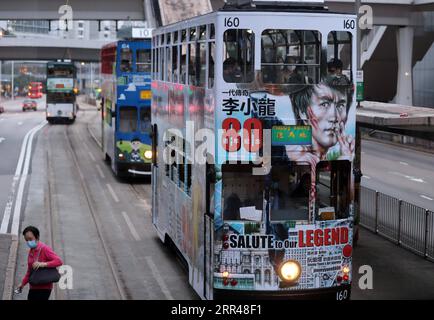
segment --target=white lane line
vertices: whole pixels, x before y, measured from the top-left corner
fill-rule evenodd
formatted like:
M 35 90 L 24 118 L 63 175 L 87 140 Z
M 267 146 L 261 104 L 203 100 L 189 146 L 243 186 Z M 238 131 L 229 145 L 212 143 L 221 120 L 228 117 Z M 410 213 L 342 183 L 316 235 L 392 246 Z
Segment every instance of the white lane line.
M 7 139 L 3 137 L 0 137 L 0 143 L 1 143 Z
M 174 300 L 174 299 L 167 287 L 158 269 L 153 261 L 152 257 L 149 256 L 145 258 L 148 265 L 151 270 L 153 276 L 157 282 L 161 290 L 165 296 L 167 300 Z
M 434 199 L 424 195 L 420 195 L 421 198 L 431 201 L 434 201 Z
M 29 137 L 35 130 L 39 130 L 40 124 L 27 132 L 23 140 L 17 165 L 12 184 L 11 191 L 8 201 L 5 208 L 1 226 L 0 227 L 0 233 L 3 234 L 7 233 L 10 218 L 17 185 L 18 181 L 19 181 L 22 170 L 24 158 L 26 153 L 26 149 Z
M 32 153 L 33 139 L 36 133 L 46 125 L 47 123 L 45 120 L 44 123 L 38 127 L 32 133 L 29 138 L 26 150 L 26 156 L 25 160 L 22 174 L 18 189 L 17 197 L 16 199 L 12 221 L 11 234 L 18 235 L 19 227 L 21 212 L 24 189 L 27 178 L 28 172 L 29 172 L 30 164 Z
M 114 200 L 114 201 L 118 203 L 119 201 L 119 199 L 113 189 L 110 184 L 106 184 L 107 187 L 110 193 Z
M 423 179 L 411 176 L 406 175 L 398 172 L 387 172 L 390 174 L 396 175 L 402 177 L 403 177 L 414 182 L 422 183 L 426 183 Z
M 363 175 L 363 178 L 370 180 L 372 178 L 368 176 L 366 176 L 368 175 Z
M 409 164 L 405 162 L 399 162 L 400 164 L 405 166 L 409 166 Z
M 89 151 L 88 152 L 89 156 L 94 163 L 96 160 L 92 153 Z
M 23 122 L 19 122 L 17 123 L 19 126 L 23 125 Z
M 100 166 L 97 164 L 96 167 L 99 174 L 102 179 L 105 179 L 105 176 Z
M 133 237 L 136 241 L 141 241 L 141 239 L 136 230 L 133 224 L 128 216 L 126 212 L 122 212 L 122 214 L 127 225 Z

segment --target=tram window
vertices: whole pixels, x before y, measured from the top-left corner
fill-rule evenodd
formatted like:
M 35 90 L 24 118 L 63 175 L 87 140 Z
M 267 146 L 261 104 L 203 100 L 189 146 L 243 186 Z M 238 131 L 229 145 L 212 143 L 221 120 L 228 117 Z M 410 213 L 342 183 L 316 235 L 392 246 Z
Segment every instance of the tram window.
M 196 61 L 196 66 L 199 71 L 197 82 L 197 86 L 201 87 L 205 87 L 206 83 L 207 66 L 206 61 L 206 54 L 207 50 L 206 49 L 207 45 L 206 42 L 203 42 L 198 45 L 199 52 L 199 56 L 197 60 Z
M 328 162 L 321 162 L 317 165 L 316 192 L 316 211 L 317 220 L 328 220 L 343 219 L 349 217 L 350 191 L 350 186 L 351 164 L 349 161 L 330 161 Z
M 192 27 L 194 28 L 190 28 L 190 35 L 189 40 L 191 41 L 195 41 L 196 39 L 196 27 Z
M 180 83 L 185 84 L 186 84 L 187 66 L 187 46 L 186 44 L 182 44 L 181 48 L 180 65 Z
M 197 79 L 196 56 L 196 52 L 197 46 L 194 42 L 194 44 L 189 44 L 188 47 L 189 54 L 188 73 L 188 84 L 191 85 L 196 86 L 197 84 Z
M 121 50 L 120 57 L 121 61 L 120 62 L 120 68 L 121 72 L 131 72 L 132 70 L 132 50 L 129 48 L 122 48 Z
M 223 37 L 224 41 L 224 52 L 223 75 L 225 81 L 229 83 L 251 83 L 254 79 L 254 34 L 252 30 L 242 29 L 230 29 L 225 32 Z
M 170 82 L 172 82 L 172 65 L 171 50 L 171 46 L 167 47 L 166 48 L 166 56 L 165 60 L 166 72 L 165 81 Z
M 291 30 L 269 29 L 263 32 L 261 38 L 261 61 L 262 79 L 264 83 L 281 84 L 313 84 L 319 82 L 320 72 L 320 62 L 321 36 L 318 31 L 304 30 Z
M 160 47 L 162 48 L 159 48 L 160 52 L 159 54 L 160 64 L 159 79 L 162 81 L 164 81 L 165 66 L 164 59 L 165 54 L 164 51 L 164 47 Z
M 308 165 L 299 165 L 291 162 L 291 165 L 281 166 L 273 166 L 271 172 L 272 180 L 270 188 L 270 197 L 269 197 L 271 221 L 305 221 L 309 220 L 309 197 L 311 185 L 311 167 Z
M 199 27 L 199 40 L 206 40 L 207 38 L 206 29 L 206 25 L 203 25 Z
M 178 83 L 179 81 L 179 75 L 178 58 L 178 54 L 179 46 L 176 45 L 172 47 L 172 60 L 173 82 Z
M 214 87 L 214 79 L 215 65 L 215 49 L 216 47 L 215 42 L 210 42 L 208 43 L 209 49 L 209 57 L 208 76 L 208 88 L 210 88 L 210 89 Z
M 258 215 L 260 221 L 262 215 L 258 211 L 263 211 L 263 199 L 264 181 L 263 176 L 252 175 L 252 166 L 248 165 L 223 165 L 222 170 L 222 182 L 223 186 L 222 197 L 223 201 L 222 205 L 223 211 L 223 220 L 243 220 L 241 214 L 243 208 L 255 208 L 253 214 Z M 250 210 L 251 214 L 254 210 Z
M 136 60 L 137 72 L 150 72 L 151 70 L 151 51 L 149 50 L 137 50 L 136 56 Z
M 140 131 L 143 133 L 151 133 L 152 129 L 151 120 L 151 108 L 149 107 L 142 107 L 140 110 Z
M 340 76 L 341 75 L 346 76 L 349 80 L 353 80 L 353 76 L 351 72 L 352 68 L 352 35 L 350 32 L 342 31 L 333 31 L 328 34 L 327 58 L 328 64 L 328 73 Z
M 216 25 L 212 24 L 210 26 L 210 39 L 215 39 L 215 26 Z
M 133 132 L 137 131 L 137 108 L 135 107 L 122 107 L 120 108 L 119 119 L 119 131 L 124 133 Z

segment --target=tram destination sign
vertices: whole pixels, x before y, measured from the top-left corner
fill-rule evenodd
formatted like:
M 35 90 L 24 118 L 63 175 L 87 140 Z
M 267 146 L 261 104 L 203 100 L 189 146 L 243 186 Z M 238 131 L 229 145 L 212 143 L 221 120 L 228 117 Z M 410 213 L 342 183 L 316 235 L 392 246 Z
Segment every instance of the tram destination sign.
M 311 126 L 287 125 L 283 125 L 279 126 L 272 126 L 272 146 L 302 145 L 307 146 L 312 145 L 312 130 Z

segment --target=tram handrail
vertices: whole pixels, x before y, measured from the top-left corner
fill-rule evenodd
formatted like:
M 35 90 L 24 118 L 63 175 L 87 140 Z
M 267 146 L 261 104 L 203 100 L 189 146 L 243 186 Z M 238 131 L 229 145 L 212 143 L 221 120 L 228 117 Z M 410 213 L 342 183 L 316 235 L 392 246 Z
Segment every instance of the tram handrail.
M 421 256 L 426 259 L 434 262 L 434 212 L 425 208 L 419 207 L 410 203 L 369 188 L 362 186 L 360 190 L 360 225 L 369 230 Z

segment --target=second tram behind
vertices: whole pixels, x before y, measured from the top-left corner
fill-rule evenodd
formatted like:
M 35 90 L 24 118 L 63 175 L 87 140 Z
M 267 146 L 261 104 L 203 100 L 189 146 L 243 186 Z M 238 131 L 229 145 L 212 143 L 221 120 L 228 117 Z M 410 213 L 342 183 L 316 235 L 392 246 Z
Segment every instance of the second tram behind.
M 255 7 L 226 5 L 223 10 L 160 28 L 153 33 L 153 92 L 152 117 L 154 145 L 152 214 L 155 227 L 162 240 L 171 239 L 188 264 L 190 284 L 202 298 L 273 298 L 322 297 L 341 300 L 350 299 L 352 276 L 353 229 L 355 221 L 353 164 L 356 123 L 353 79 L 356 71 L 356 19 L 354 15 L 332 13 L 321 7 L 269 6 L 262 1 Z
M 101 71 L 103 79 L 102 92 L 102 126 L 103 148 L 106 159 L 111 162 L 112 168 L 116 175 L 125 177 L 134 176 L 149 176 L 151 172 L 152 151 L 150 134 L 151 130 L 151 40 L 144 40 L 132 39 L 134 40 L 123 40 L 104 46 L 101 51 Z

